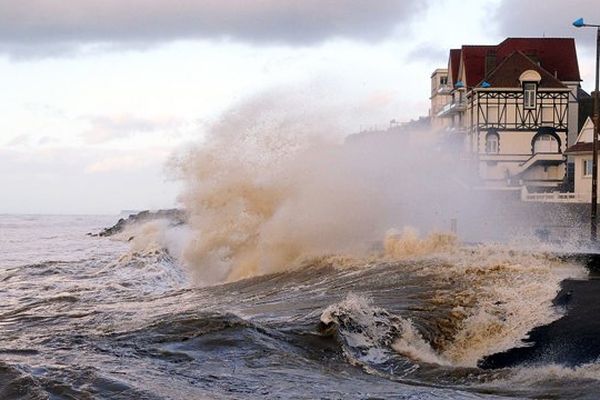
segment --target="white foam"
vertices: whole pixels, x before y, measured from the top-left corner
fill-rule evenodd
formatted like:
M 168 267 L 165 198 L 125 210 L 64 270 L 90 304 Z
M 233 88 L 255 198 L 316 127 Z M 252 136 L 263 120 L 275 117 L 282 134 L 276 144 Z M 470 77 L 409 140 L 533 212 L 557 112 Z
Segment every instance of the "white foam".
M 365 297 L 349 294 L 346 299 L 327 308 L 321 315 L 321 321 L 328 324 L 334 322 L 338 325 L 338 329 L 346 342 L 350 349 L 358 349 L 362 351 L 353 353 L 353 357 L 358 358 L 359 362 L 369 364 L 383 363 L 390 358 L 390 348 L 412 360 L 441 365 L 448 365 L 448 363 L 435 353 L 429 344 L 423 339 L 410 320 L 395 316 L 380 308 L 373 305 L 369 299 Z
M 519 251 L 500 245 L 489 245 L 470 248 L 462 247 L 452 241 L 427 238 L 417 239 L 411 233 L 407 241 L 400 245 L 388 243 L 387 249 L 393 250 L 385 257 L 391 263 L 396 257 L 403 261 L 398 268 L 410 267 L 409 273 L 420 276 L 429 283 L 432 296 L 428 299 L 431 303 L 449 311 L 444 321 L 446 331 L 438 333 L 434 349 L 430 343 L 426 342 L 410 320 L 391 316 L 384 324 L 396 324 L 391 331 L 385 333 L 401 332 L 391 347 L 397 352 L 412 359 L 429 363 L 467 367 L 476 367 L 478 361 L 485 356 L 523 345 L 527 334 L 534 327 L 550 323 L 562 315 L 561 309 L 553 306 L 552 301 L 560 289 L 560 282 L 569 278 L 584 278 L 588 274 L 583 266 L 565 262 L 545 252 Z M 335 313 L 347 313 L 358 323 L 363 326 L 368 338 L 372 338 L 377 326 L 376 317 L 386 315 L 384 310 L 378 309 L 365 299 L 354 296 L 335 306 Z M 321 318 L 331 319 L 332 309 L 327 309 Z M 407 235 L 395 235 L 393 240 L 405 240 Z

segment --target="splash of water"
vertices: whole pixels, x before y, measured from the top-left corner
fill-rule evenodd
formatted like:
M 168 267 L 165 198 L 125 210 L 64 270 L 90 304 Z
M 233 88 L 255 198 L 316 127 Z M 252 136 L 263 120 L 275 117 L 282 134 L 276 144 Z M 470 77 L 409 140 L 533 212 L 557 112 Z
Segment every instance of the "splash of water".
M 392 259 L 399 259 L 433 254 L 456 249 L 458 245 L 458 238 L 452 234 L 440 232 L 434 232 L 430 234 L 425 238 L 420 238 L 417 231 L 414 228 L 406 227 L 400 232 L 394 229 L 387 231 L 384 242 L 384 249 L 385 255 Z
M 210 130 L 204 143 L 175 158 L 172 165 L 183 181 L 185 188 L 180 198 L 188 213 L 192 235 L 182 255 L 201 285 L 229 281 L 290 268 L 300 260 L 326 254 L 363 255 L 370 252 L 373 242 L 381 240 L 390 228 L 411 225 L 425 232 L 449 227 L 449 219 L 465 201 L 453 180 L 459 173 L 453 156 L 439 151 L 432 136 L 423 132 L 416 134 L 406 132 L 373 139 L 366 138 L 342 144 L 346 128 L 340 122 L 342 111 L 325 107 L 313 98 L 295 98 L 288 95 L 270 93 L 240 105 L 224 115 Z M 452 241 L 438 234 L 437 241 Z M 430 162 L 433 151 L 437 162 Z
M 587 271 L 580 265 L 567 263 L 549 254 L 529 251 L 516 251 L 506 246 L 488 245 L 468 248 L 455 245 L 452 239 L 442 240 L 434 235 L 421 239 L 415 237 L 413 231 L 407 230 L 404 234 L 388 236 L 386 242 L 390 251 L 386 256 L 388 262 L 397 263 L 397 268 L 406 270 L 413 276 L 422 276 L 432 294 L 426 300 L 437 309 L 448 311 L 436 317 L 434 335 L 425 338 L 410 320 L 377 308 L 365 299 L 350 297 L 324 310 L 320 321 L 329 324 L 334 320 L 343 334 L 350 338 L 359 334 L 380 352 L 382 348 L 391 348 L 409 359 L 420 362 L 459 367 L 477 367 L 477 361 L 485 356 L 524 345 L 523 340 L 532 328 L 549 323 L 562 316 L 562 310 L 552 306 L 552 301 L 560 289 L 560 281 L 569 278 L 584 278 Z M 350 340 L 351 347 L 360 340 Z
M 366 297 L 350 294 L 342 301 L 332 305 L 322 312 L 321 321 L 326 327 L 336 323 L 338 332 L 347 345 L 346 354 L 355 364 L 382 364 L 390 358 L 390 352 L 392 348 L 399 353 L 413 360 L 442 365 L 447 365 L 446 361 L 439 357 L 417 330 L 410 319 L 405 319 L 391 314 L 385 310 L 375 306 Z

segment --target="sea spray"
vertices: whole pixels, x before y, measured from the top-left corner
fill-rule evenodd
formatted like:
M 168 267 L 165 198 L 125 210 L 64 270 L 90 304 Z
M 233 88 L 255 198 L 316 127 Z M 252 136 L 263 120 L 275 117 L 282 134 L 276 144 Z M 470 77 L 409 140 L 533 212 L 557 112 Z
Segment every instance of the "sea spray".
M 187 212 L 191 233 L 182 257 L 202 285 L 230 281 L 288 269 L 300 259 L 328 254 L 363 256 L 371 251 L 374 243 L 380 242 L 390 228 L 413 226 L 423 232 L 448 230 L 450 220 L 461 214 L 462 233 L 467 234 L 467 214 L 480 209 L 482 194 L 457 190 L 457 181 L 467 178 L 454 153 L 446 150 L 439 137 L 427 132 L 401 131 L 381 136 L 364 136 L 344 143 L 345 129 L 340 122 L 339 110 L 325 107 L 315 98 L 298 98 L 277 91 L 243 102 L 225 114 L 209 131 L 204 143 L 175 156 L 171 165 L 185 184 L 180 199 Z
M 421 238 L 416 230 L 411 227 L 405 227 L 401 232 L 395 229 L 389 230 L 386 234 L 384 242 L 384 249 L 385 255 L 393 259 L 428 255 L 456 248 L 458 245 L 458 238 L 453 234 L 438 232 L 433 232 L 425 238 Z
M 491 228 L 483 217 L 495 204 L 485 192 L 468 190 L 456 183 L 469 179 L 452 151 L 445 151 L 445 138 L 424 132 L 402 132 L 381 137 L 371 136 L 342 143 L 343 132 L 326 109 L 307 113 L 306 103 L 296 103 L 285 96 L 274 99 L 266 96 L 243 103 L 226 114 L 210 131 L 204 143 L 179 156 L 175 165 L 186 185 L 181 199 L 188 213 L 189 237 L 182 254 L 184 262 L 196 277 L 197 284 L 209 285 L 322 264 L 324 257 L 363 267 L 373 266 L 373 253 L 380 243 L 379 262 L 394 263 L 416 277 L 429 292 L 426 302 L 433 309 L 448 310 L 446 315 L 438 320 L 434 335 L 417 331 L 421 328 L 415 323 L 415 339 L 420 334 L 438 358 L 455 366 L 474 367 L 482 356 L 520 345 L 530 329 L 560 317 L 560 311 L 552 308 L 551 303 L 563 279 L 584 274 L 583 269 L 554 259 L 545 253 L 499 245 L 462 246 L 459 241 L 469 236 L 483 238 L 486 231 L 500 232 L 507 227 L 497 223 Z M 459 215 L 458 236 L 444 233 Z

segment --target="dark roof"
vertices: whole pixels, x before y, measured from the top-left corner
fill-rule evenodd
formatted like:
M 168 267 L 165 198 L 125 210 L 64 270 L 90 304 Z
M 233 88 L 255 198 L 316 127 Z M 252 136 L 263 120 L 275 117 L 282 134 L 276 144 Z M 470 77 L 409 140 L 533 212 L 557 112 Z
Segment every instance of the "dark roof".
M 497 56 L 499 61 L 508 56 L 517 50 L 521 51 L 529 57 L 539 62 L 542 67 L 553 75 L 556 73 L 559 80 L 564 81 L 581 81 L 574 38 L 507 38 L 497 46 Z
M 574 39 L 570 38 L 509 38 L 497 45 L 474 46 L 466 45 L 461 48 L 460 60 L 465 70 L 466 80 L 465 85 L 470 88 L 480 83 L 486 76 L 486 72 L 490 73 L 506 59 L 517 51 L 523 52 L 534 64 L 538 64 L 552 76 L 556 76 L 559 81 L 581 81 L 580 76 Z M 456 56 L 451 49 L 449 63 L 455 64 L 452 59 Z M 452 75 L 459 73 L 452 68 Z
M 489 50 L 494 50 L 496 46 L 478 46 L 464 45 L 461 50 L 461 58 L 463 67 L 465 70 L 466 80 L 465 84 L 468 88 L 473 87 L 483 80 L 485 73 L 485 59 Z
M 581 142 L 579 142 L 570 147 L 564 152 L 567 153 L 588 152 L 592 152 L 593 148 L 593 143 Z
M 457 81 L 458 77 L 458 73 L 460 62 L 461 49 L 451 49 L 450 52 L 448 69 L 451 74 L 451 80 L 453 84 Z
M 539 73 L 541 77 L 539 84 L 539 88 L 565 88 L 567 87 L 547 71 L 541 67 L 520 51 L 515 51 L 501 62 L 491 73 L 486 80 L 492 87 L 507 88 L 517 88 L 521 86 L 519 79 L 520 75 L 527 70 L 533 70 Z

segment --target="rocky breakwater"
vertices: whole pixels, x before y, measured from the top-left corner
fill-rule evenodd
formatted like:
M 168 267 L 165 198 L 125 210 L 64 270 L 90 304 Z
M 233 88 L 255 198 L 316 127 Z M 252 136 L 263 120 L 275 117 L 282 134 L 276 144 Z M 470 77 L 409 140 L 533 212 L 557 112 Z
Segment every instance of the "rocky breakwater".
M 130 225 L 148 222 L 153 220 L 164 219 L 169 220 L 173 226 L 184 224 L 186 221 L 186 216 L 184 211 L 180 209 L 167 209 L 163 210 L 152 211 L 146 210 L 138 213 L 129 215 L 127 218 L 121 218 L 112 226 L 104 229 L 98 233 L 89 233 L 88 235 L 93 236 L 108 237 L 122 232 Z

